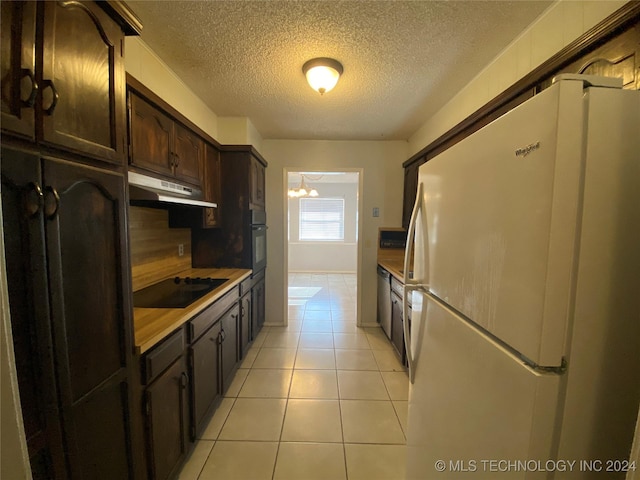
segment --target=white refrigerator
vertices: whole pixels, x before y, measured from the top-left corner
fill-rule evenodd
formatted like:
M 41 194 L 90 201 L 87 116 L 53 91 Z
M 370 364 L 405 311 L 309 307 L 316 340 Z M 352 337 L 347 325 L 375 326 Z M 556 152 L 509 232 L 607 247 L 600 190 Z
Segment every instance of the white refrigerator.
M 405 313 L 411 296 L 411 320 L 404 322 L 410 379 L 407 445 L 407 479 L 605 479 L 625 478 L 640 399 L 640 92 L 621 89 L 622 80 L 563 74 L 548 88 L 420 167 L 416 202 L 409 229 L 404 272 L 414 271 L 413 278 L 405 278 Z

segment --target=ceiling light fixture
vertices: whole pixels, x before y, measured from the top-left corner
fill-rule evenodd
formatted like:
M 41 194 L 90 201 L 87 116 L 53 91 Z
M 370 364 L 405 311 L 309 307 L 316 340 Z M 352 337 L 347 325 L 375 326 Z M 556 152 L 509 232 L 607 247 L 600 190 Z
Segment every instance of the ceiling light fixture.
M 301 174 L 301 182 L 299 187 L 295 188 L 290 188 L 288 191 L 288 195 L 290 198 L 309 197 L 317 197 L 319 194 L 315 188 L 310 189 L 305 185 L 304 180 L 304 175 Z
M 322 95 L 334 88 L 343 72 L 343 67 L 341 63 L 334 59 L 324 58 L 315 58 L 308 61 L 303 65 L 302 69 L 310 86 Z

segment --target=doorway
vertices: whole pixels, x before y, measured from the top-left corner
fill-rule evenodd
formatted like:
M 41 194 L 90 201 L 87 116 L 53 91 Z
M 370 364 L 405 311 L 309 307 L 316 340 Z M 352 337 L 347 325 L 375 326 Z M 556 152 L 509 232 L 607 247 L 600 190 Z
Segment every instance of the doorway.
M 286 324 L 301 324 L 304 319 L 315 317 L 331 320 L 332 324 L 323 323 L 323 328 L 333 327 L 335 332 L 355 328 L 360 324 L 360 268 L 361 250 L 360 239 L 361 223 L 362 169 L 350 169 L 325 171 L 292 169 L 285 169 L 285 203 L 286 213 L 285 252 L 286 266 L 285 271 L 287 316 Z

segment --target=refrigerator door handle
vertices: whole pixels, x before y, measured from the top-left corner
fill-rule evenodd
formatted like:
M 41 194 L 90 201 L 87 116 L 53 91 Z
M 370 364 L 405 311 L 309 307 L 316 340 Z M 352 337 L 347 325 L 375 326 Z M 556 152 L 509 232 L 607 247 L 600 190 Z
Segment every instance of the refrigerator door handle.
M 405 250 L 404 261 L 403 282 L 405 286 L 410 285 L 427 288 L 429 286 L 424 284 L 423 279 L 417 278 L 411 278 L 411 254 L 414 247 L 417 219 L 422 209 L 423 185 L 424 184 L 420 183 L 418 185 L 416 198 L 413 209 L 407 234 L 407 240 Z M 422 253 L 426 256 L 427 252 Z M 427 241 L 424 245 L 428 245 Z
M 409 225 L 404 260 L 404 268 L 403 279 L 404 283 L 403 300 L 403 325 L 405 349 L 407 358 L 409 378 L 410 382 L 414 382 L 416 359 L 416 352 L 413 351 L 411 336 L 413 328 L 410 326 L 408 305 L 410 296 L 412 291 L 428 291 L 428 285 L 420 275 L 427 275 L 428 269 L 423 272 L 423 265 L 417 265 L 414 272 L 416 274 L 411 279 L 411 259 L 414 246 L 417 225 L 419 217 L 423 214 L 423 184 L 421 181 L 418 185 L 416 198 Z M 428 260 L 428 232 L 426 232 L 426 224 L 420 222 L 418 233 L 421 237 L 417 243 L 418 247 L 421 251 L 416 252 L 414 256 L 419 262 Z M 420 323 L 417 318 L 414 324 Z

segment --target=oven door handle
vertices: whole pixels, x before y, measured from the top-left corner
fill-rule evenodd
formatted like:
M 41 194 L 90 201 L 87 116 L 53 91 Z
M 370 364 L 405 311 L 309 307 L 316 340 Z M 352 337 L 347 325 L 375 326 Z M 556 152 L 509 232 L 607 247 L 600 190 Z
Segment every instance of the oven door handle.
M 268 228 L 268 226 L 264 225 L 252 225 L 252 229 L 255 230 L 267 230 Z

